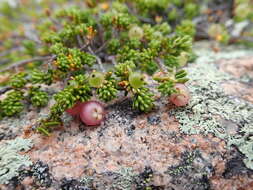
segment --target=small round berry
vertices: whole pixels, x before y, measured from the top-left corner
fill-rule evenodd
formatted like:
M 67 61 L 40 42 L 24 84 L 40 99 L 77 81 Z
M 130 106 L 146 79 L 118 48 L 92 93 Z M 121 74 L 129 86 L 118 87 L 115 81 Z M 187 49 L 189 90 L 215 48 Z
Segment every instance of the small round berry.
M 181 107 L 182 106 L 186 106 L 188 103 L 190 99 L 190 96 L 188 88 L 183 84 L 179 84 L 179 83 L 175 85 L 175 87 L 178 92 L 179 93 L 176 93 L 172 94 L 169 98 L 170 101 L 177 106 Z
M 141 74 L 137 72 L 134 72 L 130 74 L 129 77 L 129 82 L 132 87 L 136 89 L 142 87 L 144 84 L 144 76 Z
M 84 102 L 86 103 L 82 105 L 80 112 L 80 117 L 83 123 L 84 123 L 89 126 L 95 126 L 100 125 L 104 118 L 105 113 L 104 108 L 101 103 L 100 103 L 96 101 L 87 101 L 89 102 Z
M 128 36 L 130 37 L 128 38 L 132 38 L 141 39 L 143 36 L 143 29 L 141 27 L 137 26 L 133 26 L 129 31 Z
M 100 72 L 92 72 L 89 78 L 89 83 L 91 87 L 93 87 L 97 88 L 101 86 L 103 84 L 104 80 L 104 75 Z

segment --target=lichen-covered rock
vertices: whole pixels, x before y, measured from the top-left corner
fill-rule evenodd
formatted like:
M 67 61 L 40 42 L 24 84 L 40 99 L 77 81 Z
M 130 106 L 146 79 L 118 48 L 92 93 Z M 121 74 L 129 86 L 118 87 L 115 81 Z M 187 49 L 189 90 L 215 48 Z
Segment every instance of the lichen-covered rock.
M 203 134 L 212 133 L 216 136 L 226 141 L 228 145 L 236 145 L 240 151 L 244 153 L 246 157 L 244 161 L 248 168 L 253 169 L 253 154 L 252 150 L 253 142 L 250 138 L 247 141 L 247 135 L 253 131 L 253 105 L 249 102 L 239 97 L 228 96 L 223 88 L 221 84 L 228 81 L 234 81 L 233 76 L 218 70 L 216 64 L 211 62 L 221 59 L 227 60 L 232 58 L 236 59 L 246 52 L 241 51 L 235 52 L 218 53 L 215 55 L 207 51 L 202 51 L 198 53 L 201 55 L 194 65 L 188 68 L 189 75 L 192 79 L 189 83 L 189 88 L 192 95 L 192 99 L 189 106 L 185 108 L 172 110 L 172 114 L 178 119 L 182 132 L 189 134 Z M 231 134 L 229 131 L 231 126 L 233 126 L 237 132 L 241 131 L 243 133 Z M 235 124 L 233 125 L 223 125 L 221 121 L 223 121 L 227 120 Z M 234 59 L 230 64 L 235 63 Z M 250 58 L 248 62 L 252 62 Z M 227 56 L 231 55 L 231 57 Z
M 19 170 L 21 166 L 28 166 L 32 164 L 32 163 L 27 155 L 21 155 L 20 152 L 28 151 L 32 146 L 32 144 L 31 140 L 27 139 L 23 139 L 19 137 L 13 140 L 7 141 L 0 144 L 0 184 L 6 183 L 12 178 L 18 175 L 18 170 Z

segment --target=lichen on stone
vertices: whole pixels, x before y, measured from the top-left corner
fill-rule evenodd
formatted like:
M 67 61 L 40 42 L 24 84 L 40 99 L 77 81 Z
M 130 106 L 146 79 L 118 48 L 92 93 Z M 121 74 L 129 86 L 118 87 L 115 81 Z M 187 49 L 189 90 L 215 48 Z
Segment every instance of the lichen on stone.
M 174 184 L 177 184 L 177 188 L 180 189 L 210 189 L 210 182 L 209 177 L 213 175 L 214 169 L 209 161 L 205 159 L 202 155 L 200 150 L 196 149 L 196 150 L 190 152 L 188 151 L 183 152 L 180 157 L 181 157 L 180 161 L 177 165 L 168 167 L 168 169 L 165 173 L 170 175 L 172 178 L 171 182 Z
M 6 139 L 12 139 L 19 135 L 21 132 L 22 134 L 22 129 L 30 123 L 31 121 L 29 114 L 28 114 L 23 111 L 23 112 L 20 113 L 20 115 L 14 118 L 5 118 L 5 119 L 0 121 L 0 133 L 4 135 L 2 139 L 8 140 Z
M 197 153 L 200 154 L 197 152 L 187 152 L 182 156 L 183 158 L 183 163 L 176 166 L 173 166 L 169 167 L 167 172 L 165 173 L 171 174 L 169 175 L 174 176 L 176 177 L 182 175 L 184 172 L 186 170 L 192 167 L 193 166 L 191 166 L 194 160 L 197 156 Z
M 29 150 L 32 146 L 32 144 L 31 140 L 18 137 L 18 138 L 6 142 L 0 145 L 0 184 L 2 184 L 6 183 L 12 178 L 18 175 L 18 171 L 21 166 L 28 166 L 32 164 L 32 163 L 27 155 L 22 155 L 18 153 L 20 152 Z
M 117 189 L 124 190 L 131 190 L 134 182 L 135 181 L 135 177 L 136 175 L 133 170 L 132 168 L 121 168 L 118 173 L 119 173 L 119 177 L 113 182 L 113 187 Z
M 235 145 L 245 156 L 244 163 L 248 168 L 253 169 L 253 140 L 251 136 L 253 131 L 253 105 L 246 101 L 236 97 L 227 96 L 223 90 L 221 84 L 225 81 L 234 79 L 228 74 L 218 70 L 217 66 L 213 63 L 218 60 L 224 59 L 239 58 L 239 57 L 252 54 L 251 52 L 241 50 L 217 53 L 213 53 L 207 50 L 202 50 L 196 53 L 200 56 L 199 57 L 194 64 L 187 68 L 191 80 L 188 85 L 192 96 L 189 105 L 185 108 L 180 108 L 170 111 L 170 115 L 174 115 L 180 124 L 180 128 L 183 133 L 190 134 L 206 134 L 211 133 L 227 142 L 228 147 Z M 237 128 L 235 134 L 229 132 L 229 126 L 222 123 L 225 119 L 239 127 Z

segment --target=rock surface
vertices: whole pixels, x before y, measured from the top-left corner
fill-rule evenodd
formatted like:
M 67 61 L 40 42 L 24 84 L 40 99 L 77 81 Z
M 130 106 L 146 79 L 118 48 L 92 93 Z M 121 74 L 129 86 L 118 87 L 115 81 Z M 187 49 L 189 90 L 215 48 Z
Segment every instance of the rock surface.
M 156 110 L 148 114 L 142 114 L 135 112 L 131 109 L 131 102 L 127 99 L 108 107 L 108 115 L 103 125 L 95 128 L 85 126 L 78 121 L 66 118 L 67 122 L 49 137 L 43 137 L 38 134 L 30 133 L 29 130 L 39 117 L 47 112 L 47 107 L 39 113 L 32 110 L 14 119 L 8 119 L 0 122 L 0 144 L 2 148 L 7 147 L 6 142 L 13 142 L 18 136 L 33 142 L 33 148 L 20 150 L 20 156 L 26 156 L 33 164 L 17 168 L 11 179 L 7 180 L 0 186 L 0 190 L 25 189 L 30 190 L 34 189 L 91 190 L 117 189 L 128 190 L 136 189 L 197 190 L 218 189 L 229 190 L 238 189 L 243 190 L 252 189 L 253 185 L 253 99 L 253 52 L 244 49 L 226 48 L 222 52 L 214 53 L 208 48 L 203 48 L 203 43 L 196 46 L 196 52 L 199 56 L 195 63 L 191 63 L 187 67 L 191 80 L 188 84 L 192 94 L 192 99 L 188 107 L 176 109 L 164 99 L 158 97 Z M 8 168 L 8 163 L 2 163 L 0 170 Z M 0 180 L 5 178 L 6 173 L 0 174 Z

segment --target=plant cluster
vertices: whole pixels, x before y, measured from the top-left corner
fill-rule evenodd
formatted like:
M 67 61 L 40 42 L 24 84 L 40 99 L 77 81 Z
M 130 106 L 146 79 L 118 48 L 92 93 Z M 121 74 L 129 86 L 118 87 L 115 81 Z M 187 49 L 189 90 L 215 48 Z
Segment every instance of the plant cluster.
M 40 108 L 38 107 L 43 107 L 47 105 L 49 98 L 49 96 L 47 92 L 41 89 L 40 85 L 43 83 L 47 84 L 47 85 L 51 84 L 51 76 L 50 71 L 44 72 L 36 70 L 34 70 L 34 71 L 28 74 L 29 73 L 22 72 L 18 73 L 10 78 L 8 85 L 9 85 L 10 90 L 6 92 L 6 97 L 1 101 L 0 102 L 0 117 L 2 118 L 6 116 L 11 116 L 15 115 L 19 113 L 24 109 L 25 105 L 25 104 L 30 103 L 34 106 Z
M 158 89 L 163 95 L 168 96 L 179 91 L 175 88 L 175 84 L 180 83 L 185 83 L 187 80 L 185 71 L 180 69 L 193 55 L 192 48 L 192 44 L 194 32 L 194 26 L 192 22 L 188 21 L 184 21 L 173 30 L 171 26 L 166 22 L 159 22 L 152 24 L 147 24 L 129 11 L 131 6 L 136 6 L 139 15 L 144 15 L 146 10 L 139 10 L 139 3 L 135 2 L 130 5 L 116 1 L 111 3 L 99 3 L 84 10 L 74 7 L 54 12 L 48 12 L 49 17 L 55 21 L 55 27 L 45 32 L 42 24 L 38 30 L 41 32 L 40 38 L 48 52 L 46 53 L 53 55 L 50 63 L 43 69 L 37 69 L 32 71 L 18 73 L 11 78 L 9 85 L 16 90 L 1 102 L 1 116 L 9 116 L 17 114 L 24 107 L 22 101 L 30 101 L 33 106 L 40 107 L 45 106 L 49 99 L 49 95 L 40 88 L 41 85 L 49 85 L 54 82 L 64 80 L 65 87 L 54 95 L 55 104 L 51 107 L 49 117 L 39 122 L 38 130 L 46 135 L 51 130 L 51 126 L 61 123 L 61 114 L 74 106 L 79 102 L 87 102 L 93 96 L 104 102 L 108 102 L 117 98 L 121 91 L 127 96 L 131 97 L 133 102 L 133 108 L 145 112 L 151 111 L 154 106 L 154 94 L 148 86 L 148 78 L 146 74 L 151 75 L 157 81 Z M 32 48 L 27 48 L 28 52 L 32 54 Z M 28 47 L 32 47 L 28 42 L 24 42 Z M 48 27 L 49 22 L 45 22 L 45 27 Z
M 126 18 L 123 12 L 125 8 L 117 7 L 122 14 L 117 16 L 114 22 L 120 27 L 124 27 L 128 22 L 133 22 L 136 17 L 143 22 L 151 24 L 169 22 L 171 27 L 174 28 L 181 22 L 185 20 L 193 20 L 195 24 L 194 28 L 196 39 L 212 39 L 220 43 L 243 43 L 241 44 L 252 46 L 252 41 L 253 33 L 251 25 L 249 24 L 252 19 L 253 5 L 251 0 L 243 0 L 227 1 L 221 2 L 217 0 L 188 0 L 184 1 L 180 0 L 131 0 L 119 1 L 128 4 L 128 12 L 133 16 Z M 88 18 L 85 23 L 81 21 L 80 25 L 66 27 L 58 36 L 51 36 L 49 31 L 53 31 L 58 30 L 57 18 L 49 11 L 59 7 L 64 7 L 65 4 L 71 5 L 72 4 L 84 9 L 88 7 L 94 9 L 89 13 L 93 14 L 95 9 L 101 9 L 105 10 L 110 8 L 112 1 L 107 1 L 101 0 L 96 2 L 92 0 L 70 0 L 57 0 L 53 1 L 45 0 L 40 1 L 15 1 L 15 3 L 4 1 L 0 3 L 0 10 L 1 14 L 0 21 L 2 23 L 0 26 L 0 50 L 4 50 L 0 55 L 3 59 L 3 64 L 0 65 L 0 68 L 10 63 L 25 59 L 35 55 L 45 55 L 47 48 L 41 44 L 37 34 L 45 33 L 43 39 L 49 41 L 59 41 L 66 36 L 70 37 L 74 34 L 72 31 L 75 27 L 75 34 L 85 33 L 89 33 L 91 29 L 87 29 L 87 21 L 90 25 L 94 20 Z M 108 18 L 112 17 L 116 13 L 108 13 L 101 22 L 106 23 Z M 27 65 L 27 69 L 42 64 L 38 61 Z M 32 30 L 32 35 L 27 32 L 27 26 L 33 25 L 29 30 Z M 59 11 L 58 17 L 64 16 L 64 11 Z M 117 44 L 117 39 L 111 43 Z M 79 17 L 75 21 L 80 23 Z M 44 9 L 46 14 L 41 14 Z M 73 14 L 69 10 L 68 15 Z M 238 31 L 237 34 L 232 31 L 234 30 Z M 37 25 L 35 29 L 33 23 Z M 104 35 L 110 35 L 109 32 Z

